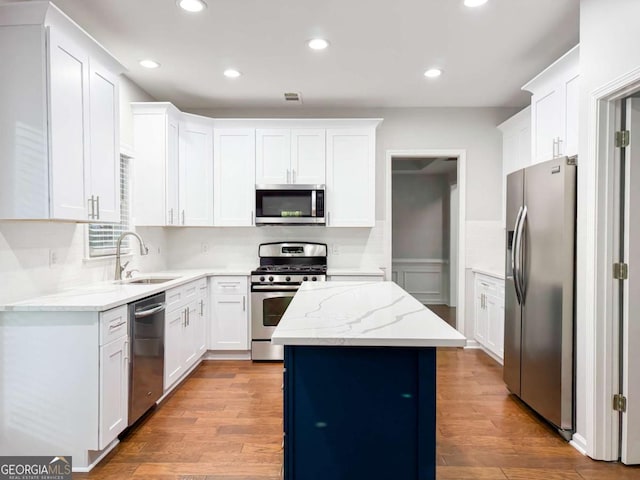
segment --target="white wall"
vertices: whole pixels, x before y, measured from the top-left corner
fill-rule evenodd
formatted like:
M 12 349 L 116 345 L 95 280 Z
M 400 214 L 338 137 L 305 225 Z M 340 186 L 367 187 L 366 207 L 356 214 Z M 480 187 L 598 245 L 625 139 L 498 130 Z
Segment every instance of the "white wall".
M 6 303 L 54 292 L 66 288 L 92 282 L 112 279 L 114 275 L 115 262 L 111 260 L 85 260 L 86 236 L 86 226 L 72 223 L 52 222 L 0 222 L 0 276 L 2 288 L 0 288 L 0 303 Z M 131 266 L 144 271 L 160 270 L 166 268 L 165 255 L 167 248 L 164 229 L 138 228 L 139 232 L 150 246 L 151 255 L 140 257 L 136 254 L 127 258 L 132 260 Z M 133 145 L 132 118 L 129 102 L 136 100 L 149 101 L 154 99 L 125 77 L 121 77 L 120 92 L 120 118 L 121 138 L 124 144 Z M 52 255 L 56 258 L 56 263 L 51 264 Z
M 588 386 L 600 380 L 595 376 L 587 378 L 586 366 L 595 366 L 600 363 L 592 349 L 594 338 L 605 334 L 594 330 L 596 310 L 594 281 L 596 237 L 594 233 L 596 201 L 596 160 L 589 150 L 589 146 L 594 140 L 596 124 L 590 113 L 592 92 L 640 66 L 640 30 L 636 24 L 640 14 L 640 3 L 636 0 L 581 0 L 580 33 L 580 134 L 578 190 L 577 302 L 577 433 L 585 439 L 588 455 L 602 459 L 601 452 L 595 451 L 596 443 L 603 440 L 596 437 L 593 429 L 592 392 Z
M 445 242 L 448 238 L 449 222 L 448 206 L 449 186 L 448 177 L 443 175 L 401 174 L 393 174 L 392 179 L 392 258 L 435 259 L 446 259 L 448 252 L 448 242 L 445 250 Z

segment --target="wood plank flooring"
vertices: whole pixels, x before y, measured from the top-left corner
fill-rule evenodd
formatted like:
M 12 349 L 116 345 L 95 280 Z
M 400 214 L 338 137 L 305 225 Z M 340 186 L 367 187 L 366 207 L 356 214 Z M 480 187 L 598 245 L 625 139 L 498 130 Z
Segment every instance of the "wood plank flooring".
M 223 480 L 279 480 L 282 458 L 282 364 L 254 364 L 250 362 L 206 361 L 141 425 L 119 444 L 111 454 L 89 474 L 74 474 L 74 479 Z M 443 349 L 438 352 L 438 379 L 437 478 L 444 480 L 536 480 L 623 480 L 640 479 L 640 469 L 590 460 L 573 449 L 520 402 L 509 395 L 501 379 L 501 367 L 479 350 Z

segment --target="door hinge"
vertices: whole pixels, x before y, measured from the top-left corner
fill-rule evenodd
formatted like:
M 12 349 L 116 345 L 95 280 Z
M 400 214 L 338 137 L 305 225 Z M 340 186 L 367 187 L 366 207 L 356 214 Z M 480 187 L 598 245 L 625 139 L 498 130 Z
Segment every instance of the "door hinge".
M 615 132 L 615 144 L 616 148 L 619 148 L 628 147 L 630 142 L 630 134 L 629 130 L 624 130 L 620 131 Z
M 621 394 L 615 394 L 613 397 L 613 407 L 614 411 L 622 412 L 626 412 L 627 399 Z
M 621 280 L 627 280 L 628 278 L 628 264 L 624 263 L 615 263 L 613 266 L 613 275 L 614 279 Z

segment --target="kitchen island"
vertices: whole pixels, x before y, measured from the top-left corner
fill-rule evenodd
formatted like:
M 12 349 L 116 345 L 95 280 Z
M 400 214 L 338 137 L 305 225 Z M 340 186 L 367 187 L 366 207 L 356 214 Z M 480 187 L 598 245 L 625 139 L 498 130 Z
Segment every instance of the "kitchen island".
M 284 401 L 284 429 L 285 437 L 284 478 L 288 480 L 393 479 L 435 479 L 436 399 L 436 347 L 463 347 L 467 342 L 463 336 L 393 282 L 330 282 L 319 284 L 305 282 L 295 295 L 272 337 L 272 343 L 285 346 Z

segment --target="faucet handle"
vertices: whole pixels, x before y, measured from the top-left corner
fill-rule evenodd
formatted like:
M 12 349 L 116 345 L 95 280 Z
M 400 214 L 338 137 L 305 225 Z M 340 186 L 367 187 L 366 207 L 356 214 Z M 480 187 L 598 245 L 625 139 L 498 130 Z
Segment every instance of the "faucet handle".
M 139 274 L 139 270 L 137 269 L 131 269 L 133 270 L 126 271 L 125 274 L 125 278 L 133 278 L 132 276 L 133 272 L 138 272 Z
M 120 266 L 120 272 L 122 273 L 126 268 L 130 262 L 131 261 L 128 261 L 126 262 Z

